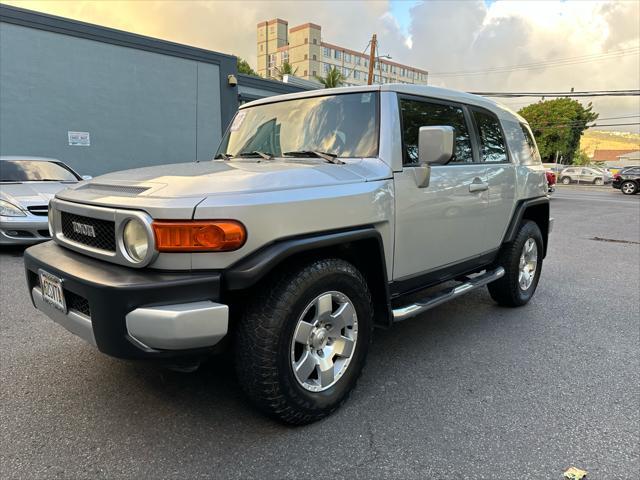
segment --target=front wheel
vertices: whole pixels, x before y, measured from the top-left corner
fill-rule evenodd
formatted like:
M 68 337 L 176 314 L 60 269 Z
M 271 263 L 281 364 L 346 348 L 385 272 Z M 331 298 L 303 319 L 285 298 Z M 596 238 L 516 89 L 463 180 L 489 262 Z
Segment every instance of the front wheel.
M 636 193 L 638 189 L 638 187 L 636 183 L 632 181 L 626 181 L 622 183 L 621 188 L 622 193 L 626 195 L 632 195 Z
M 311 262 L 278 277 L 264 286 L 260 293 L 247 307 L 238 325 L 236 348 L 236 367 L 241 386 L 255 405 L 271 416 L 290 424 L 306 424 L 327 416 L 340 406 L 354 387 L 364 366 L 372 331 L 373 310 L 371 296 L 365 279 L 353 265 L 340 259 L 319 259 Z
M 561 179 L 561 183 L 565 185 L 569 185 L 571 182 L 571 181 L 570 177 L 564 177 Z
M 603 185 L 604 182 L 602 178 L 597 178 L 594 180 L 594 184 L 597 185 Z
M 543 242 L 541 231 L 535 222 L 528 220 L 523 222 L 514 240 L 504 245 L 499 254 L 495 266 L 502 266 L 506 274 L 498 280 L 489 284 L 488 289 L 492 298 L 500 305 L 512 307 L 525 305 L 532 297 L 536 290 L 542 268 Z

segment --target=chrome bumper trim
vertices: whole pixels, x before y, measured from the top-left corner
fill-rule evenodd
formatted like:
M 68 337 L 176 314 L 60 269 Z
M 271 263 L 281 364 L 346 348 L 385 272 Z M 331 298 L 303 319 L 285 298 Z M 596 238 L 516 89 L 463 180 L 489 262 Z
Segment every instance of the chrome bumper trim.
M 227 334 L 228 326 L 228 306 L 208 301 L 201 301 L 189 303 L 136 309 L 126 315 L 126 324 L 129 335 L 136 342 L 151 349 L 166 350 L 178 350 L 207 347 L 215 345 Z
M 42 312 L 55 322 L 62 326 L 66 329 L 94 346 L 96 345 L 91 319 L 85 315 L 72 310 L 68 311 L 66 314 L 52 306 L 43 299 L 42 293 L 39 287 L 32 288 L 32 297 L 36 308 Z

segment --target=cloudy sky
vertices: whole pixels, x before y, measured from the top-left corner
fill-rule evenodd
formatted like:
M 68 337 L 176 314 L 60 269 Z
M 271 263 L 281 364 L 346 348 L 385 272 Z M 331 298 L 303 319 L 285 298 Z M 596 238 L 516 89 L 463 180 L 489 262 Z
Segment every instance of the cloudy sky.
M 260 21 L 276 17 L 288 20 L 289 27 L 310 21 L 322 25 L 323 40 L 359 50 L 364 49 L 372 33 L 378 33 L 381 54 L 390 54 L 394 60 L 429 70 L 431 84 L 472 91 L 566 91 L 573 87 L 576 91 L 589 90 L 640 89 L 640 0 L 596 1 L 544 1 L 540 2 L 472 0 L 460 1 L 429 1 L 405 0 L 365 1 L 109 1 L 1 0 L 5 3 L 245 57 L 254 66 L 256 58 L 256 24 Z M 638 123 L 640 114 L 640 97 L 607 98 L 592 100 L 604 123 Z M 520 98 L 500 101 L 516 109 L 531 101 Z M 611 128 L 639 132 L 638 125 Z M 524 65 L 529 68 L 507 68 Z

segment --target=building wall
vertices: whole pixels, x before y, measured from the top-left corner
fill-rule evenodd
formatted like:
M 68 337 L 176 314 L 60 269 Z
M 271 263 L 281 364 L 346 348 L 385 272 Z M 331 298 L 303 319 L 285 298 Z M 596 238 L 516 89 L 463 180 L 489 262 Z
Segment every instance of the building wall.
M 111 171 L 158 164 L 209 159 L 215 151 L 228 122 L 237 107 L 237 91 L 227 85 L 226 75 L 235 71 L 235 58 L 103 28 L 2 6 L 0 24 L 0 155 L 29 155 L 59 158 L 82 174 L 96 175 Z M 69 146 L 68 131 L 90 132 L 90 146 Z M 95 37 L 105 41 L 83 38 L 89 28 L 95 29 Z M 123 46 L 126 39 L 137 42 L 138 48 Z M 55 30 L 70 32 L 75 28 L 78 34 L 59 33 Z M 157 53 L 151 49 L 164 50 L 171 54 Z M 46 29 L 37 22 L 49 21 Z M 26 26 L 30 22 L 39 27 Z

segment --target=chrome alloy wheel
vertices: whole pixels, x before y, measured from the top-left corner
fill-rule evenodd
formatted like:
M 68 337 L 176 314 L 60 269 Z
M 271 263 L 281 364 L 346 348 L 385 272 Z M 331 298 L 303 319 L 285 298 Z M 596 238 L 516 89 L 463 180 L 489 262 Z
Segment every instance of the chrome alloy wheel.
M 528 238 L 524 244 L 521 255 L 519 265 L 519 275 L 518 280 L 520 289 L 524 291 L 528 290 L 532 284 L 536 274 L 538 253 L 537 244 L 533 238 Z
M 337 291 L 330 291 L 321 294 L 311 301 L 304 310 L 297 323 L 291 345 L 291 364 L 294 375 L 301 386 L 308 391 L 317 392 L 323 391 L 334 385 L 346 372 L 355 351 L 357 341 L 358 327 L 357 314 L 352 302 L 346 295 Z
M 635 186 L 633 183 L 629 182 L 624 182 L 622 185 L 621 190 L 626 194 L 631 194 L 635 192 Z

